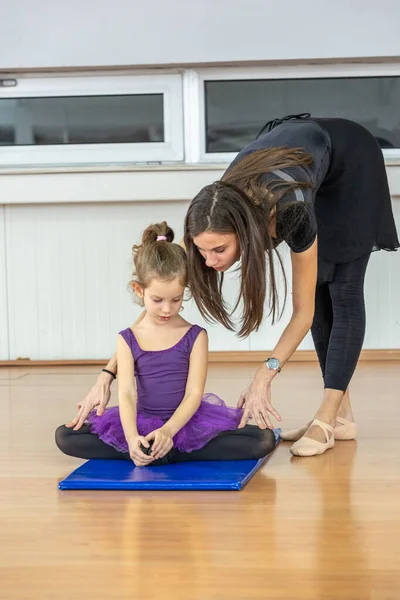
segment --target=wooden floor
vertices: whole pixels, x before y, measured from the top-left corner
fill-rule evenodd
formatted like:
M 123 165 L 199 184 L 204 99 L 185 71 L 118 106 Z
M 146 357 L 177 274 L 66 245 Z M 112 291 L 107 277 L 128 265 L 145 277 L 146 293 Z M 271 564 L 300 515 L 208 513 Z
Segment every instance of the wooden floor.
M 93 367 L 0 368 L 0 598 L 6 600 L 74 600 L 78 598 L 102 600 L 213 600 L 294 599 L 400 600 L 400 363 L 361 363 L 353 384 L 353 402 L 361 434 L 357 442 L 340 442 L 325 455 L 309 459 L 291 458 L 288 444 L 281 444 L 270 459 L 241 492 L 59 492 L 57 482 L 82 462 L 62 455 L 53 444 L 53 429 L 73 416 L 76 403 L 90 387 L 97 369 Z M 274 402 L 290 428 L 311 416 L 319 400 L 321 383 L 317 364 L 290 364 L 274 382 Z M 216 392 L 233 405 L 254 369 L 255 365 L 211 365 L 207 390 Z

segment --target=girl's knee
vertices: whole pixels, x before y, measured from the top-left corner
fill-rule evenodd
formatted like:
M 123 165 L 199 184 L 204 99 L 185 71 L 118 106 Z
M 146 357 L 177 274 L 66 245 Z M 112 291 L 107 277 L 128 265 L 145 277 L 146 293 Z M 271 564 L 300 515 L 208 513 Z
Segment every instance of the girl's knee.
M 254 448 L 254 458 L 259 459 L 263 458 L 273 451 L 275 447 L 275 435 L 273 431 L 269 429 L 263 430 L 259 429 L 260 434 Z
M 56 429 L 55 434 L 55 442 L 57 446 L 62 452 L 67 453 L 68 444 L 70 435 L 71 435 L 71 429 L 66 427 L 65 425 L 61 425 Z

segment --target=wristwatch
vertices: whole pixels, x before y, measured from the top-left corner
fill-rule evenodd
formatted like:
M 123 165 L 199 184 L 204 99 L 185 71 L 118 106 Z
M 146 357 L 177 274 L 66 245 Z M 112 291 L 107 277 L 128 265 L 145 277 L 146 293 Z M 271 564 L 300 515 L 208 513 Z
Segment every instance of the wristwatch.
M 281 371 L 280 361 L 278 359 L 271 357 L 264 361 L 264 363 L 267 367 L 269 369 L 273 371 L 277 371 L 279 374 Z

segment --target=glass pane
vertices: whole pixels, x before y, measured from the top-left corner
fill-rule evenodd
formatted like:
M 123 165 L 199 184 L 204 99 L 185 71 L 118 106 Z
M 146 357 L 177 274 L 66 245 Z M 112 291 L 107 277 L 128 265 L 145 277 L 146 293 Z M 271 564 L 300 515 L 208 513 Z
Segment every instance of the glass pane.
M 163 94 L 148 94 L 104 96 L 45 97 L 0 99 L 0 145 L 7 146 L 70 144 L 107 144 L 164 142 Z
M 265 80 L 205 81 L 206 109 L 206 144 L 207 152 L 237 152 L 253 139 L 264 124 L 269 120 L 287 115 L 308 112 L 317 117 L 339 117 L 351 119 L 363 125 L 374 134 L 382 148 L 400 148 L 400 77 L 372 77 L 368 78 L 335 78 L 313 79 Z

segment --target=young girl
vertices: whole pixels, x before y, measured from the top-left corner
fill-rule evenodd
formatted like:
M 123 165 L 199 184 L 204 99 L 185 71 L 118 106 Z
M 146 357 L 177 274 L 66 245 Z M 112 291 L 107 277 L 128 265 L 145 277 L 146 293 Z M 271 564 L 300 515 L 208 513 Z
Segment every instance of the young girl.
M 66 454 L 81 458 L 132 459 L 136 466 L 154 465 L 193 460 L 217 460 L 258 459 L 268 454 L 275 446 L 274 432 L 250 425 L 237 429 L 243 414 L 241 409 L 227 407 L 223 401 L 212 393 L 203 395 L 207 369 L 208 340 L 205 330 L 184 320 L 180 315 L 185 288 L 187 284 L 187 261 L 184 249 L 173 242 L 174 232 L 164 223 L 149 226 L 143 234 L 142 244 L 133 248 L 135 272 L 132 288 L 146 310 L 133 327 L 121 331 L 117 339 L 118 381 L 119 406 L 108 409 L 99 417 L 94 410 L 90 414 L 85 425 L 77 431 L 64 425 L 56 430 L 56 444 Z

